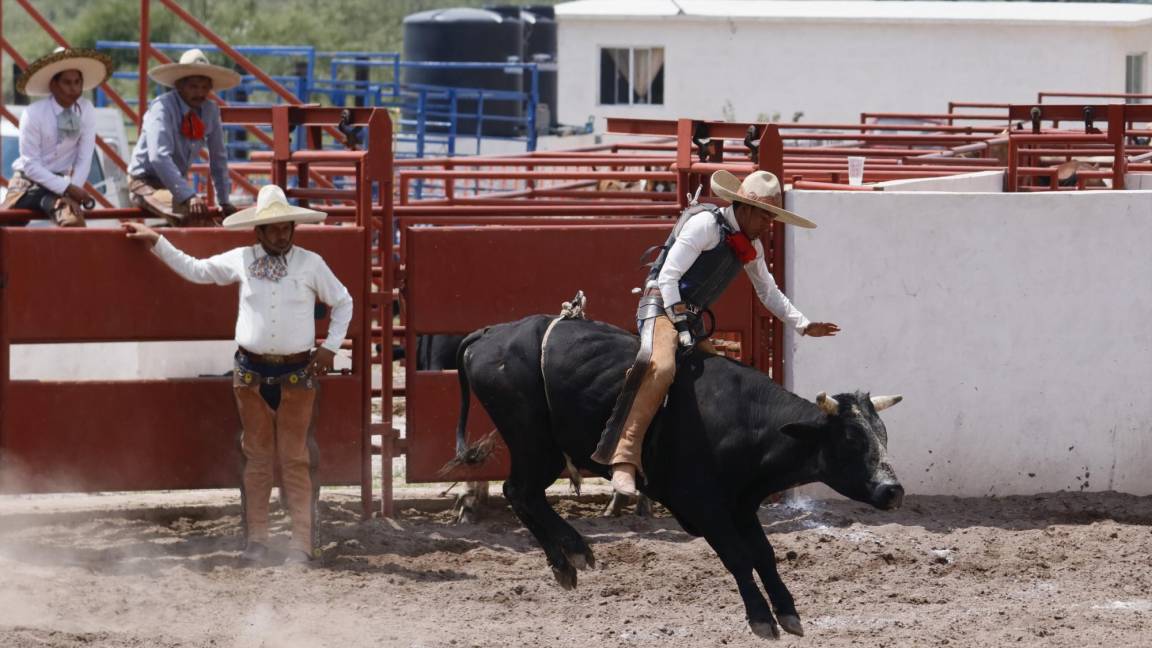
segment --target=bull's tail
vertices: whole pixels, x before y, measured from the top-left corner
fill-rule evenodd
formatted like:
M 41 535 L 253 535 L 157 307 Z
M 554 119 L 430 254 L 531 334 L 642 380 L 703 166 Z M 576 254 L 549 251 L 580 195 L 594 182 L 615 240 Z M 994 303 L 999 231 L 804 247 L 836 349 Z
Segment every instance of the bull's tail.
M 491 453 L 494 447 L 496 430 L 492 431 L 474 445 L 469 446 L 467 442 L 467 421 L 470 407 L 471 393 L 465 358 L 465 353 L 469 346 L 481 338 L 487 330 L 486 328 L 475 331 L 464 338 L 457 350 L 457 368 L 461 394 L 460 414 L 456 431 L 456 456 L 438 471 L 443 475 L 462 465 L 475 465 L 483 463 Z

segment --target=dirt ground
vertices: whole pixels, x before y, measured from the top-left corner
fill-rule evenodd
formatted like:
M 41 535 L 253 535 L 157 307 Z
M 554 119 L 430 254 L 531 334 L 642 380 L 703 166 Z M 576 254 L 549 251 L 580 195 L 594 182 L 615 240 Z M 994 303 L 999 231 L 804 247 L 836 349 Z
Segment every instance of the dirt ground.
M 52 646 L 278 648 L 385 646 L 426 647 L 598 645 L 603 646 L 752 646 L 767 643 L 749 633 L 733 582 L 706 544 L 685 534 L 661 509 L 653 519 L 597 517 L 606 496 L 563 498 L 557 508 L 589 539 L 600 565 L 582 574 L 577 591 L 563 591 L 554 582 L 541 552 L 498 497 L 476 527 L 455 526 L 444 506 L 428 500 L 401 500 L 396 519 L 361 522 L 353 493 L 326 493 L 323 503 L 324 558 L 315 567 L 243 567 L 238 560 L 240 529 L 235 496 L 221 492 L 191 504 L 106 505 L 94 495 L 61 505 L 50 498 L 0 500 L 0 647 L 13 648 Z M 766 506 L 761 514 L 806 627 L 806 638 L 787 636 L 776 645 L 833 647 L 976 646 L 1152 646 L 1152 499 L 1119 494 L 1060 494 L 983 500 L 910 496 L 901 512 L 885 513 L 851 502 L 810 500 Z M 286 542 L 283 517 L 278 517 L 278 542 Z

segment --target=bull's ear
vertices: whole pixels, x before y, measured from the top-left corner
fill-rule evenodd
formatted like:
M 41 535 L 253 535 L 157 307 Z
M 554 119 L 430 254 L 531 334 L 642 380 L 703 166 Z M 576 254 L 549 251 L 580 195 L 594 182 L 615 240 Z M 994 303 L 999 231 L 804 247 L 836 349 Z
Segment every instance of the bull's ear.
M 810 423 L 798 422 L 787 424 L 780 428 L 781 433 L 798 440 L 812 440 L 817 438 L 824 433 L 825 429 L 823 425 L 818 423 Z
M 839 411 L 839 403 L 833 397 L 828 396 L 826 392 L 820 391 L 816 397 L 816 403 L 823 412 L 828 415 L 837 415 Z
M 875 396 L 871 397 L 871 403 L 877 412 L 882 411 L 902 401 L 902 395 L 890 395 L 886 396 Z

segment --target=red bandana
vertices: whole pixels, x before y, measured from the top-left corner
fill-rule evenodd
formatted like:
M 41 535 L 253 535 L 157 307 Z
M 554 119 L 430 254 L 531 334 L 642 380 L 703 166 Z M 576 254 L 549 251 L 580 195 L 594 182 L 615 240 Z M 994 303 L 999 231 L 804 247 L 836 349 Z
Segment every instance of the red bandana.
M 742 264 L 746 264 L 757 259 L 757 252 L 752 243 L 745 233 L 741 232 L 737 232 L 726 235 L 725 242 L 736 255 Z
M 204 123 L 194 111 L 188 111 L 182 120 L 180 129 L 183 136 L 188 139 L 193 140 L 202 140 L 205 136 L 205 127 Z

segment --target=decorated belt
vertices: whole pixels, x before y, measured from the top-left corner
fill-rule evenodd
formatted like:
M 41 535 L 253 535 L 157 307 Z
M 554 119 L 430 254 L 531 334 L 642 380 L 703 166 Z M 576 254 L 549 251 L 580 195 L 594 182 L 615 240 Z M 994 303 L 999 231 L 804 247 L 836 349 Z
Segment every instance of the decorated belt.
M 252 370 L 237 365 L 233 373 L 233 387 L 243 386 L 278 385 L 282 387 L 311 389 L 315 387 L 314 377 L 306 367 L 277 376 L 264 376 Z
M 301 352 L 293 354 L 282 355 L 274 354 L 257 354 L 249 351 L 240 346 L 239 351 L 251 362 L 258 364 L 271 365 L 280 365 L 300 363 L 310 360 L 312 352 L 311 350 Z

